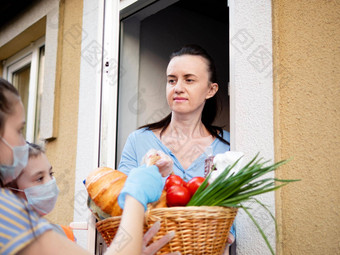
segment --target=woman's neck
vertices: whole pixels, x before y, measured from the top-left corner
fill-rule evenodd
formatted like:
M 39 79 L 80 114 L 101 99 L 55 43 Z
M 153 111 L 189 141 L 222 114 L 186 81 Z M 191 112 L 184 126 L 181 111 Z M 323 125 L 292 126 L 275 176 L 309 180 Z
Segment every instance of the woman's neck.
M 172 116 L 171 121 L 165 132 L 166 133 L 171 134 L 174 136 L 184 136 L 188 138 L 196 138 L 208 136 L 210 135 L 206 128 L 202 122 L 201 120 L 201 116 L 197 116 L 191 117 L 178 115 L 173 113 Z

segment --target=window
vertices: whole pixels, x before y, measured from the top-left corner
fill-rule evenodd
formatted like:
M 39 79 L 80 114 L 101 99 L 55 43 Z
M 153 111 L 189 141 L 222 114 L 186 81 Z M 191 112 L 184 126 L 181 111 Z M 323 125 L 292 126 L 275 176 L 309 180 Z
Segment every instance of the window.
M 44 69 L 45 50 L 44 45 L 44 38 L 41 38 L 33 43 L 28 47 L 9 58 L 5 61 L 3 77 L 13 84 L 18 90 L 26 110 L 26 126 L 24 131 L 27 141 L 38 143 L 40 142 L 40 108 L 43 87 L 42 85 Z

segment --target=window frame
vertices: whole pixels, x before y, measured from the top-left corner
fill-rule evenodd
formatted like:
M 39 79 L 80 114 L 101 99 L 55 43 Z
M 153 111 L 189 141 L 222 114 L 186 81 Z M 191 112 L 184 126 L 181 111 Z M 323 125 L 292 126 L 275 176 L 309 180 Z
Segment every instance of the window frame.
M 40 51 L 41 47 L 45 46 L 45 37 L 41 37 L 41 38 L 30 44 L 31 45 L 20 51 L 7 59 L 6 59 L 3 70 L 3 77 L 12 83 L 13 74 L 17 71 L 30 64 L 30 71 L 29 88 L 28 101 L 26 121 L 26 140 L 30 142 L 36 142 L 37 137 L 35 137 L 36 123 L 37 115 L 36 117 L 37 109 L 37 98 L 39 75 Z

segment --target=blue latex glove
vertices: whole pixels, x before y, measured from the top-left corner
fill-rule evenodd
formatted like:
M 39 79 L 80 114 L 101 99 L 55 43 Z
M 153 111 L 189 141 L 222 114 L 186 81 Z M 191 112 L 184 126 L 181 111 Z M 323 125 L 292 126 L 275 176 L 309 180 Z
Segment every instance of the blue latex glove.
M 236 239 L 236 233 L 235 229 L 234 224 L 233 224 L 230 230 L 230 233 L 233 234 L 233 235 Z
M 147 204 L 153 202 L 157 201 L 160 197 L 164 186 L 161 175 L 158 169 L 155 165 L 147 167 L 144 165 L 137 168 L 132 169 L 129 174 L 126 181 L 124 186 L 119 196 L 118 195 L 118 200 L 119 206 L 124 210 L 125 200 L 127 194 L 133 197 L 137 200 L 143 205 L 145 210 L 147 209 Z

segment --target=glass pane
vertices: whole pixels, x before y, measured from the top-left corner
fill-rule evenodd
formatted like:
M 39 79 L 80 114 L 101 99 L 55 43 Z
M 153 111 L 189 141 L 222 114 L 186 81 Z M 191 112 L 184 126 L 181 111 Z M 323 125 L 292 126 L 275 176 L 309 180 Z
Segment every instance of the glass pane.
M 29 90 L 30 70 L 31 68 L 29 64 L 21 69 L 13 73 L 12 80 L 13 85 L 18 89 L 20 97 L 21 97 L 24 107 L 26 111 L 26 115 L 27 117 L 28 101 Z M 26 126 L 23 133 L 24 134 L 26 134 Z
M 41 101 L 43 90 L 44 70 L 45 52 L 45 48 L 44 46 L 40 48 L 39 57 L 39 64 L 38 79 L 37 92 L 36 113 L 35 126 L 34 139 L 35 143 L 40 143 L 43 141 L 40 141 L 40 123 L 41 105 Z

